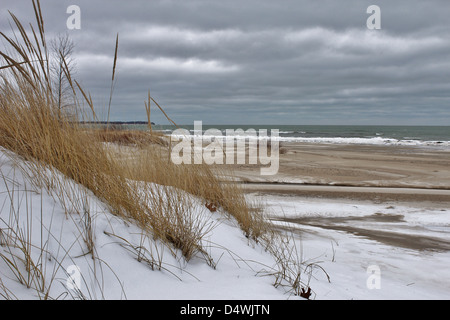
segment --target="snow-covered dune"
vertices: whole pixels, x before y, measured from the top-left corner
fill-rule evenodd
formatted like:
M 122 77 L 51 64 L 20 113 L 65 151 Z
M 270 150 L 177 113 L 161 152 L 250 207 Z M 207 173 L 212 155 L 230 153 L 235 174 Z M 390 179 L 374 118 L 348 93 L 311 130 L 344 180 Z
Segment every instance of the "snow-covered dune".
M 288 299 L 293 297 L 284 290 L 273 286 L 273 278 L 266 276 L 275 265 L 273 258 L 262 246 L 248 240 L 235 222 L 219 211 L 212 213 L 200 202 L 192 197 L 193 213 L 203 219 L 208 219 L 210 230 L 203 240 L 209 258 L 199 254 L 187 262 L 180 253 L 148 235 L 131 222 L 111 214 L 105 205 L 81 186 L 67 180 L 74 198 L 79 197 L 82 208 L 74 208 L 68 199 L 62 204 L 56 190 L 48 190 L 34 186 L 28 176 L 19 167 L 27 167 L 5 150 L 1 150 L 0 157 L 0 220 L 1 241 L 0 252 L 0 298 L 36 299 L 40 298 L 65 299 L 79 298 L 96 299 Z M 26 272 L 27 265 L 31 266 L 32 272 Z

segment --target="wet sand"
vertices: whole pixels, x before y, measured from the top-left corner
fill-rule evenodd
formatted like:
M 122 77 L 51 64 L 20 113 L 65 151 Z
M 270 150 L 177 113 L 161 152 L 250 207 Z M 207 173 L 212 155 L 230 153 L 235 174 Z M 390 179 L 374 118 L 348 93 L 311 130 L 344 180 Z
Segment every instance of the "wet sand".
M 341 231 L 392 246 L 421 251 L 430 251 L 441 252 L 450 250 L 450 239 L 444 239 L 436 236 L 424 235 L 418 235 L 415 231 L 421 231 L 422 227 L 418 226 L 414 227 L 403 226 L 396 231 L 390 230 L 381 230 L 371 229 L 370 226 L 389 224 L 399 223 L 403 222 L 403 216 L 395 214 L 391 215 L 381 214 L 374 214 L 374 215 L 362 217 L 340 217 L 314 218 L 308 217 L 272 219 L 299 225 L 301 231 L 301 226 L 308 226 L 328 230 L 332 230 Z M 363 221 L 367 223 L 366 227 L 360 227 L 352 226 L 352 222 Z M 406 228 L 409 233 L 405 233 Z
M 243 182 L 292 182 L 317 185 L 361 186 L 388 187 L 400 187 L 444 189 L 450 189 L 450 150 L 402 146 L 353 145 L 288 143 L 282 143 L 278 173 L 273 176 L 261 176 L 259 167 L 249 165 L 233 166 L 234 174 Z
M 450 202 L 450 149 L 422 148 L 407 146 L 352 145 L 288 143 L 282 143 L 278 174 L 270 176 L 261 176 L 259 165 L 234 165 L 230 166 L 234 178 L 243 185 L 245 190 L 252 192 L 260 192 L 268 194 L 284 194 L 304 197 L 341 198 L 360 200 L 371 200 L 377 202 L 389 201 L 436 202 Z
M 302 197 L 327 198 L 331 199 L 366 200 L 376 203 L 381 203 L 392 202 L 428 204 L 430 206 L 436 205 L 440 206 L 447 202 L 450 209 L 450 190 L 442 189 L 403 188 L 393 187 L 365 187 L 317 185 L 307 185 L 296 183 L 260 183 L 247 182 L 243 184 L 245 192 L 255 192 L 273 196 L 277 194 Z
M 342 231 L 352 235 L 369 239 L 393 246 L 415 250 L 444 251 L 450 250 L 450 238 L 429 234 L 425 235 L 420 232 L 420 225 L 414 228 L 402 225 L 402 216 L 395 213 L 395 205 L 407 206 L 427 210 L 432 209 L 445 211 L 450 209 L 450 150 L 411 147 L 407 146 L 330 145 L 320 144 L 297 144 L 291 143 L 282 145 L 283 152 L 280 156 L 280 165 L 278 174 L 273 176 L 260 176 L 259 167 L 247 165 L 233 166 L 233 174 L 242 184 L 246 192 L 262 199 L 286 197 L 291 201 L 312 199 L 335 202 L 336 207 L 341 202 L 356 204 L 361 203 L 369 203 L 384 204 L 393 209 L 391 215 L 376 215 L 360 217 L 299 217 L 273 218 L 297 226 L 296 230 L 301 230 L 302 226 L 318 228 L 323 231 L 330 230 Z M 399 225 L 392 230 L 383 230 L 383 226 L 387 224 Z M 364 225 L 354 226 L 355 221 L 364 221 Z

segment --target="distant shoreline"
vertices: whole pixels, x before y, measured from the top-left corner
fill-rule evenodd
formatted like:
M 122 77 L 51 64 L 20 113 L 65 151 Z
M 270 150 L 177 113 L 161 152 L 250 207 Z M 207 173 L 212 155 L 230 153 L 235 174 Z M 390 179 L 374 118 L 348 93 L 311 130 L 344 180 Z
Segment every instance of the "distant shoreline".
M 146 121 L 79 121 L 75 123 L 82 124 L 117 124 L 142 125 L 148 125 L 148 122 Z M 155 123 L 151 122 L 151 125 L 156 125 Z

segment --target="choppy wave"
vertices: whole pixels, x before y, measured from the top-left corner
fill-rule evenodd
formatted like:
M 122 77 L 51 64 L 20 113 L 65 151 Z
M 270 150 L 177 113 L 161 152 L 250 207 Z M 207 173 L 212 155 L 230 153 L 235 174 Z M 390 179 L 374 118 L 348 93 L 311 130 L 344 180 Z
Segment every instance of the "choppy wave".
M 292 142 L 315 143 L 342 144 L 357 144 L 380 145 L 394 145 L 417 146 L 435 146 L 450 147 L 450 141 L 425 141 L 409 139 L 404 139 L 400 140 L 396 139 L 384 138 L 380 137 L 362 138 L 328 137 L 281 137 L 278 141 Z
M 273 139 L 282 142 L 315 143 L 313 144 L 346 144 L 353 145 L 351 144 L 368 145 L 390 145 L 413 146 L 431 146 L 447 148 L 450 147 L 450 141 L 426 141 L 411 139 L 396 139 L 383 137 L 379 136 L 375 137 L 366 137 L 362 138 L 354 137 L 349 138 L 345 137 L 308 137 L 276 136 L 272 136 L 269 134 L 266 136 L 238 135 L 197 135 L 190 133 L 189 138 L 201 139 L 207 141 L 212 141 L 212 139 L 216 139 L 220 141 L 224 141 L 238 139 L 250 139 L 248 140 L 256 139 L 260 140 L 265 139 Z M 187 136 L 172 134 L 172 138 L 176 138 L 180 139 Z

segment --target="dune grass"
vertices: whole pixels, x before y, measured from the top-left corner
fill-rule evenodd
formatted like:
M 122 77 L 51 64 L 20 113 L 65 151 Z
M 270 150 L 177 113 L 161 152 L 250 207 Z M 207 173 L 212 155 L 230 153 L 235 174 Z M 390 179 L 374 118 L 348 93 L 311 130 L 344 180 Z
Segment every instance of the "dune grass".
M 200 226 L 196 226 L 197 232 L 185 220 L 176 218 L 190 209 L 179 189 L 199 197 L 206 203 L 222 208 L 236 219 L 247 236 L 256 239 L 261 235 L 263 229 L 252 213 L 241 191 L 235 186 L 223 186 L 207 165 L 189 166 L 178 166 L 171 163 L 152 145 L 156 142 L 163 145 L 161 136 L 110 129 L 94 131 L 84 130 L 79 124 L 61 112 L 57 105 L 52 89 L 48 50 L 45 38 L 43 22 L 39 2 L 33 2 L 35 9 L 38 27 L 38 32 L 31 26 L 31 37 L 17 18 L 11 14 L 16 27 L 20 32 L 20 37 L 9 37 L 2 33 L 3 37 L 11 47 L 10 53 L 1 52 L 4 63 L 0 77 L 0 145 L 34 163 L 34 173 L 39 176 L 42 169 L 57 170 L 69 178 L 87 188 L 108 205 L 114 214 L 137 221 L 141 226 L 183 251 L 187 259 L 195 252 L 201 250 L 198 238 Z M 139 147 L 139 156 L 132 161 L 125 161 L 115 158 L 103 142 L 134 143 Z M 153 182 L 167 187 L 162 190 L 147 189 L 148 195 L 142 200 L 142 193 L 129 181 L 140 181 Z M 64 70 L 75 95 L 81 93 L 89 107 L 93 110 L 92 101 L 78 83 L 72 79 L 68 70 Z M 88 118 L 79 101 L 75 106 L 75 114 L 84 119 Z M 48 188 L 54 187 L 52 181 L 46 181 Z M 160 198 L 164 197 L 165 201 L 161 203 Z M 89 117 L 96 117 L 93 112 Z
M 215 265 L 201 241 L 214 227 L 210 222 L 194 213 L 191 194 L 202 202 L 206 211 L 223 213 L 235 220 L 247 238 L 256 241 L 262 241 L 275 256 L 278 251 L 273 229 L 260 213 L 248 203 L 239 185 L 219 181 L 220 170 L 213 171 L 207 164 L 193 165 L 175 165 L 170 160 L 170 144 L 164 136 L 156 134 L 149 126 L 149 132 L 138 132 L 127 130 L 116 130 L 108 125 L 106 129 L 85 128 L 73 119 L 74 114 L 80 120 L 91 121 L 97 119 L 91 97 L 70 74 L 68 67 L 64 70 L 76 102 L 70 115 L 61 112 L 52 89 L 51 63 L 44 31 L 44 22 L 38 1 L 33 1 L 36 17 L 36 27 L 31 24 L 28 33 L 17 18 L 11 13 L 12 20 L 19 33 L 11 37 L 0 33 L 9 47 L 8 52 L 0 52 L 0 145 L 25 160 L 23 170 L 31 177 L 34 184 L 51 192 L 66 208 L 84 217 L 85 224 L 81 234 L 88 253 L 95 257 L 95 245 L 90 232 L 90 218 L 82 196 L 75 194 L 73 184 L 58 178 L 57 173 L 82 186 L 103 202 L 113 214 L 136 223 L 144 232 L 160 240 L 175 251 L 179 250 L 187 261 L 199 254 L 211 265 Z M 153 102 L 173 122 L 149 94 L 146 110 L 150 119 L 150 103 Z M 129 147 L 128 152 L 118 151 L 117 146 Z M 115 67 L 117 59 L 117 41 L 114 62 Z M 3 289 L 4 295 L 9 297 L 9 291 Z M 282 272 L 277 272 L 278 276 L 285 274 L 285 267 Z

